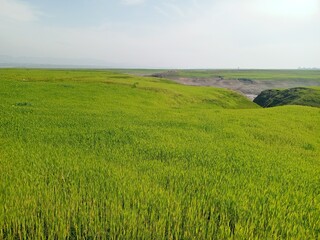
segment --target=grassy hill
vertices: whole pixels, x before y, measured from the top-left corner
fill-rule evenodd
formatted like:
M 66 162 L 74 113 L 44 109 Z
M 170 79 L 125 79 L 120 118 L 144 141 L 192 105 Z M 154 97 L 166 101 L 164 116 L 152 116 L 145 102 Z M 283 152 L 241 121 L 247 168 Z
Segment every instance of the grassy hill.
M 264 109 L 235 93 L 227 90 L 202 87 L 183 86 L 165 80 L 134 77 L 106 71 L 36 70 L 5 69 L 0 71 L 0 145 L 0 239 L 56 239 L 211 239 L 317 239 L 320 235 L 320 194 L 319 190 L 320 172 L 319 109 L 301 106 L 292 106 Z
M 274 89 L 264 91 L 256 97 L 253 101 L 263 107 L 270 107 L 286 105 L 303 105 L 307 106 L 320 107 L 320 88 L 306 88 L 300 87 L 298 88 L 294 88 L 282 90 Z

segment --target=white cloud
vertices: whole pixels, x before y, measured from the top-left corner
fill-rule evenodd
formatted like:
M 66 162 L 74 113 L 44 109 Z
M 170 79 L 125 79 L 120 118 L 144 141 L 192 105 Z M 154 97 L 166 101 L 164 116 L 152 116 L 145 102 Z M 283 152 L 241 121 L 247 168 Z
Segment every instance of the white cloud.
M 311 16 L 316 14 L 319 10 L 319 1 L 317 0 L 270 0 L 266 1 L 262 0 L 256 0 L 255 3 L 254 7 L 259 11 L 264 14 L 275 16 L 286 17 L 298 17 L 303 18 Z
M 18 0 L 0 0 L 0 19 L 4 19 L 25 22 L 37 20 L 40 14 L 37 10 L 25 3 Z

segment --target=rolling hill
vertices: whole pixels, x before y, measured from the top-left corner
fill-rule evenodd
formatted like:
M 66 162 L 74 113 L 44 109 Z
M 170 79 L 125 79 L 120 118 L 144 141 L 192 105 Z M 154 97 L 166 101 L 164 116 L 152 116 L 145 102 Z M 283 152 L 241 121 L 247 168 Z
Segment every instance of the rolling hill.
M 164 79 L 137 77 L 105 70 L 50 70 L 0 69 L 0 76 L 0 170 L 0 239 L 121 239 L 317 239 L 320 235 L 320 199 L 319 188 L 320 174 L 319 109 L 305 106 L 287 106 L 265 109 L 232 91 L 207 87 L 195 87 L 180 85 Z
M 289 89 L 281 90 L 276 89 L 266 90 L 260 93 L 253 101 L 263 107 L 271 107 L 287 105 L 302 105 L 307 106 L 320 107 L 320 88 L 315 88 L 317 87 L 311 88 L 298 87 Z

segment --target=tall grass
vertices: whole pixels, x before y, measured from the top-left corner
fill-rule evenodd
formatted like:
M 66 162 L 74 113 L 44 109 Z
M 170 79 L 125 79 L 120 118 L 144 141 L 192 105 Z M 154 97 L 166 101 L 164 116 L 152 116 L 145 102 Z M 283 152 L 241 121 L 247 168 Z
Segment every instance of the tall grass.
M 220 89 L 182 86 L 155 79 L 138 78 L 101 71 L 65 71 L 19 70 L 0 70 L 0 114 L 0 239 L 229 239 L 318 239 L 320 234 L 320 174 L 319 109 L 296 106 L 262 109 L 235 93 Z

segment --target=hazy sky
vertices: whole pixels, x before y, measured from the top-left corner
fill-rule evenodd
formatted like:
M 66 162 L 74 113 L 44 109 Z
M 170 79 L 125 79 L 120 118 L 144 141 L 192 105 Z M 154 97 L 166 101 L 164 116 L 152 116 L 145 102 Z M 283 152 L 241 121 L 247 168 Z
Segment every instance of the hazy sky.
M 114 67 L 192 68 L 296 68 L 300 66 L 309 67 L 320 67 L 320 0 L 156 0 L 0 0 L 0 55 L 18 58 L 24 57 L 28 62 L 32 58 L 50 62 L 57 61 L 57 63 L 72 62 L 76 64 L 99 64 Z

